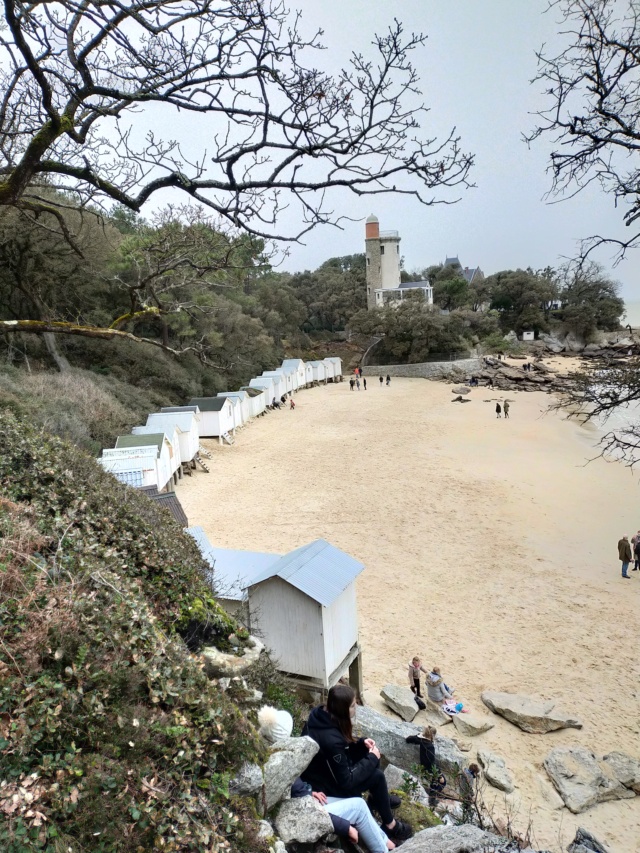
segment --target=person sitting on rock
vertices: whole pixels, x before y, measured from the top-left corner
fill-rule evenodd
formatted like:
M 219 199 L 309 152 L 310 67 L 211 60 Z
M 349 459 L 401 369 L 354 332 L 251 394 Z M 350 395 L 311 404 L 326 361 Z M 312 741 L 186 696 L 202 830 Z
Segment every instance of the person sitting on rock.
M 298 778 L 293 784 L 291 791 L 292 799 L 311 795 L 327 811 L 331 819 L 335 833 L 358 843 L 360 836 L 370 853 L 384 853 L 395 848 L 395 844 L 390 841 L 378 825 L 365 801 L 360 797 L 342 798 L 328 797 L 325 793 L 313 791 L 311 785 Z M 268 743 L 273 744 L 290 737 L 293 729 L 293 718 L 289 712 L 265 705 L 258 712 L 259 731 Z
M 438 796 L 446 788 L 447 780 L 441 772 L 436 757 L 435 739 L 436 731 L 432 726 L 426 726 L 421 735 L 410 735 L 405 739 L 407 743 L 416 743 L 420 748 L 420 764 L 429 782 L 429 807 L 433 809 L 438 805 Z
M 434 667 L 428 675 L 426 679 L 428 698 L 435 703 L 442 705 L 453 697 L 454 691 L 445 684 L 438 667 Z
M 380 752 L 373 739 L 367 738 L 356 739 L 353 734 L 353 720 L 356 714 L 356 693 L 349 685 L 338 684 L 329 689 L 326 704 L 313 709 L 303 730 L 303 735 L 307 735 L 317 742 L 320 749 L 300 778 L 311 785 L 314 792 L 320 792 L 332 798 L 344 798 L 357 797 L 368 790 L 370 808 L 379 814 L 382 820 L 384 833 L 392 840 L 403 840 L 412 836 L 413 831 L 410 825 L 394 817 L 392 809 L 400 805 L 400 798 L 389 794 L 385 776 L 380 766 Z

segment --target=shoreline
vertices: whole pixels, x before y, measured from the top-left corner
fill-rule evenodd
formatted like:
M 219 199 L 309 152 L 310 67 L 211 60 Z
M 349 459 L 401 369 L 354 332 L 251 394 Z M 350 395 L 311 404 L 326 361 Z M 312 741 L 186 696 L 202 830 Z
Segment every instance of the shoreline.
M 578 816 L 552 809 L 543 793 L 546 776 L 540 762 L 554 745 L 584 744 L 600 754 L 616 749 L 639 755 L 638 655 L 633 651 L 640 626 L 636 608 L 640 590 L 632 579 L 626 590 L 620 579 L 615 546 L 622 533 L 631 534 L 640 524 L 634 508 L 638 479 L 622 466 L 597 460 L 585 466 L 598 433 L 544 411 L 551 401 L 546 393 L 507 392 L 512 403 L 509 421 L 495 419 L 493 401 L 506 395 L 482 387 L 471 391 L 472 405 L 451 405 L 451 384 L 426 380 L 392 379 L 392 386 L 351 393 L 347 382 L 299 392 L 295 411 L 276 412 L 241 430 L 233 447 L 203 442 L 213 453 L 212 472 L 180 481 L 177 491 L 191 524 L 201 524 L 214 545 L 282 553 L 322 536 L 366 564 L 357 586 L 366 702 L 381 710 L 380 689 L 387 683 L 405 684 L 405 663 L 417 652 L 427 667 L 439 664 L 469 708 L 485 713 L 479 694 L 487 688 L 552 697 L 584 721 L 583 731 L 565 730 L 542 736 L 527 735 L 496 716 L 494 729 L 472 741 L 474 749 L 487 747 L 502 755 L 516 778 L 516 792 L 506 798 L 519 812 L 518 827 L 532 809 L 537 844 L 556 851 L 559 831 L 567 845 L 577 825 L 585 826 L 615 853 L 629 853 L 637 842 L 633 827 L 640 824 L 640 799 L 602 804 Z M 442 733 L 453 737 L 453 726 L 445 726 Z

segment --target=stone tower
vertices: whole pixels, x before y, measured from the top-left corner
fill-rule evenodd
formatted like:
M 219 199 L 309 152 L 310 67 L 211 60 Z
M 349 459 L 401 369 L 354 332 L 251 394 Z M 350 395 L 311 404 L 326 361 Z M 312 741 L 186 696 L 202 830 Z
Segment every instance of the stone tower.
M 369 310 L 382 304 L 381 300 L 376 300 L 375 290 L 396 288 L 401 284 L 400 269 L 400 255 L 399 248 L 400 238 L 397 231 L 380 232 L 379 221 L 373 214 L 367 218 L 365 228 L 367 306 Z

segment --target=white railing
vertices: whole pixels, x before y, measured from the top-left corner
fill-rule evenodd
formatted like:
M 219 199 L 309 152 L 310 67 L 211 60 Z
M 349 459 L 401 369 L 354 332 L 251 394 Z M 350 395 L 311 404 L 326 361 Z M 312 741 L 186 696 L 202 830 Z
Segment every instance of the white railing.
M 379 233 L 379 237 L 382 238 L 396 238 L 399 236 L 399 232 L 396 230 L 391 230 L 389 231 L 380 231 Z

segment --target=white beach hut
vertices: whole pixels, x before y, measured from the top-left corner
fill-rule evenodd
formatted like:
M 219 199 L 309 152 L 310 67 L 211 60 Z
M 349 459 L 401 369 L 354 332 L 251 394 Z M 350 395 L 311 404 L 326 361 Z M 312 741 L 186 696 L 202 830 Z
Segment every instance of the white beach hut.
M 329 362 L 333 365 L 334 381 L 341 381 L 343 376 L 342 367 L 342 360 L 338 357 L 329 357 L 324 359 L 325 362 Z
M 282 371 L 277 370 L 275 371 L 265 371 L 262 375 L 273 380 L 274 386 L 274 397 L 279 401 L 282 396 L 288 393 L 286 377 Z
M 203 398 L 193 398 L 189 405 L 198 406 L 201 418 L 200 427 L 200 437 L 218 437 L 221 444 L 223 437 L 234 431 L 235 427 L 233 404 L 227 397 L 205 397 Z
M 170 487 L 176 470 L 174 456 L 174 451 L 170 441 L 163 432 L 142 435 L 128 435 L 118 436 L 115 447 L 116 450 L 127 450 L 135 448 L 149 447 L 153 448 L 156 456 L 157 474 L 157 484 L 158 491 L 162 491 L 165 487 Z M 103 456 L 107 456 L 107 451 L 103 451 Z
M 256 575 L 248 586 L 249 627 L 252 632 L 258 632 L 279 663 L 279 668 L 300 683 L 325 689 L 331 687 L 349 670 L 351 679 L 355 679 L 357 689 L 361 689 L 360 656 L 355 581 L 365 566 L 326 541 L 319 539 L 286 555 Z
M 306 382 L 306 378 L 305 365 L 302 359 L 296 358 L 298 359 L 285 359 L 282 363 L 282 368 L 287 369 L 292 371 L 294 376 L 294 381 L 297 389 L 305 388 Z
M 240 389 L 246 392 L 251 408 L 252 417 L 256 417 L 263 414 L 265 412 L 267 403 L 265 390 L 249 386 L 244 386 Z
M 327 381 L 335 382 L 335 365 L 332 359 L 328 358 L 324 358 L 323 362 L 325 366 L 325 373 Z
M 266 406 L 270 407 L 274 398 L 276 395 L 275 383 L 272 377 L 260 376 L 250 380 L 249 386 L 263 391 L 265 395 L 265 402 Z
M 226 399 L 231 403 L 234 425 L 234 430 L 241 428 L 244 424 L 243 412 L 240 400 L 236 397 L 229 396 L 228 394 L 222 394 L 218 393 L 217 397 Z
M 247 424 L 252 419 L 252 409 L 249 397 L 243 389 L 235 392 L 219 392 L 217 396 L 230 398 L 232 401 L 236 400 L 238 401 L 243 425 Z
M 97 460 L 104 469 L 113 475 L 122 482 L 137 488 L 148 487 L 158 487 L 158 464 L 156 448 L 150 447 L 121 448 L 121 449 L 111 448 L 102 450 L 102 457 Z
M 313 374 L 313 370 L 312 366 L 310 362 L 305 362 L 304 366 L 305 368 L 305 384 L 308 388 L 313 384 L 314 380 Z
M 199 451 L 199 424 L 200 418 L 199 413 L 192 411 L 178 411 L 170 412 L 163 409 L 160 413 L 151 413 L 147 419 L 147 427 L 157 426 L 159 431 L 172 423 L 179 431 L 180 456 L 183 464 L 193 461 Z
M 319 382 L 326 382 L 327 377 L 326 364 L 322 361 L 315 360 L 308 363 L 312 370 L 313 380 Z
M 171 444 L 172 451 L 170 461 L 170 468 L 174 481 L 177 482 L 178 477 L 182 475 L 182 470 L 181 465 L 182 461 L 179 436 L 181 430 L 174 424 L 168 423 L 160 427 L 158 425 L 152 426 L 145 425 L 137 426 L 132 429 L 132 435 L 140 436 L 164 434 Z

